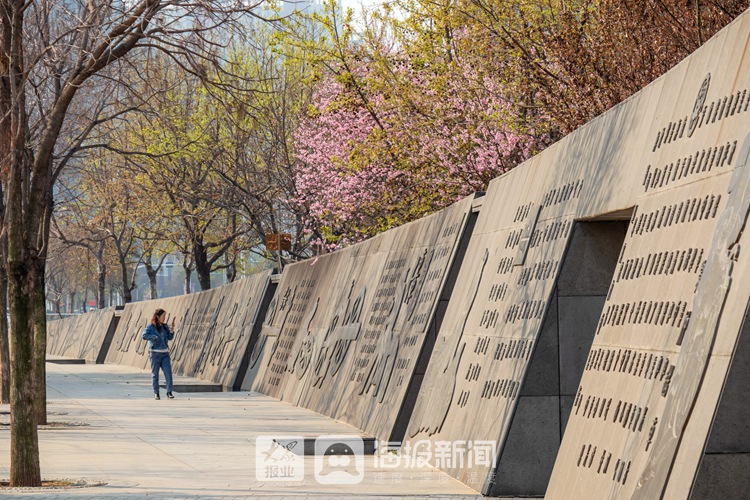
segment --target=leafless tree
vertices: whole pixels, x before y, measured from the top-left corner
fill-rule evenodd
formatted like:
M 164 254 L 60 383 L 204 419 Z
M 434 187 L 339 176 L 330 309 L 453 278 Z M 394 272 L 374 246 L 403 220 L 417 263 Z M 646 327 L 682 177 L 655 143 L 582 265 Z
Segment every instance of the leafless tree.
M 96 83 L 117 80 L 126 68 L 138 68 L 148 64 L 148 50 L 161 52 L 197 74 L 208 75 L 210 68 L 220 67 L 221 47 L 206 35 L 216 30 L 238 28 L 257 5 L 240 1 L 206 0 L 199 2 L 177 2 L 166 0 L 143 0 L 109 2 L 62 0 L 0 0 L 0 161 L 5 201 L 4 226 L 8 239 L 7 263 L 11 325 L 10 330 L 11 362 L 11 453 L 10 482 L 12 486 L 38 486 L 41 482 L 36 424 L 37 416 L 46 412 L 44 360 L 46 345 L 46 329 L 44 281 L 46 256 L 53 205 L 53 182 L 65 165 L 64 158 L 77 147 L 75 130 L 88 130 L 89 124 L 71 124 L 69 114 L 83 94 L 95 95 Z

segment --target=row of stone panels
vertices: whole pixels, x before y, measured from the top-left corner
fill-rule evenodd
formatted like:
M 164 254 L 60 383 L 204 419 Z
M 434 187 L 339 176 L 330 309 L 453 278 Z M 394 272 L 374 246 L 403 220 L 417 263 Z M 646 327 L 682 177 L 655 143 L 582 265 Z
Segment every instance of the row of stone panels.
M 435 214 L 342 250 L 285 267 L 277 287 L 270 283 L 270 271 L 215 289 L 190 295 L 126 304 L 106 355 L 106 362 L 148 368 L 148 345 L 141 336 L 157 307 L 168 311 L 167 323 L 175 320 L 175 337 L 170 346 L 173 372 L 223 384 L 225 388 L 255 390 L 343 421 L 385 441 L 400 441 L 405 432 L 470 234 L 476 219 L 476 196 L 470 196 Z M 95 326 L 102 311 L 59 323 L 69 323 L 64 335 L 52 336 L 72 345 L 95 343 L 96 332 L 79 328 L 81 321 Z
M 224 286 L 202 292 L 181 296 L 127 304 L 106 357 L 106 363 L 122 364 L 143 368 L 149 367 L 148 342 L 142 340 L 142 335 L 157 308 L 167 310 L 167 323 L 175 322 L 175 338 L 170 344 L 171 359 L 174 373 L 198 378 L 219 384 L 228 389 L 238 389 L 248 364 L 250 350 L 258 335 L 262 311 L 267 307 L 273 292 L 273 286 L 270 281 L 271 271 L 266 271 Z
M 271 302 L 270 273 L 262 273 L 229 285 L 190 295 L 126 304 L 106 357 L 106 362 L 146 368 L 149 364 L 147 343 L 140 337 L 157 307 L 168 311 L 167 323 L 175 319 L 175 337 L 170 347 L 173 372 L 219 383 L 228 388 L 255 390 L 344 421 L 387 442 L 402 439 L 427 366 L 458 269 L 476 218 L 475 196 L 470 196 L 431 216 L 391 230 L 362 243 L 317 258 L 287 266 Z M 94 338 L 76 326 L 82 321 L 95 324 L 98 316 L 90 314 L 69 322 L 67 343 L 90 342 Z
M 385 232 L 369 240 L 327 255 L 290 265 L 285 268 L 253 354 L 243 388 L 260 392 L 348 423 L 381 440 L 390 441 L 402 438 L 432 350 L 443 311 L 436 314 L 441 301 L 444 309 L 458 267 L 456 263 L 473 225 L 473 195 L 427 218 Z
M 745 229 L 750 203 L 750 175 L 747 168 L 750 130 L 750 56 L 745 55 L 750 32 L 750 16 L 746 13 L 670 72 L 634 96 L 490 184 L 477 219 L 473 196 L 440 212 L 348 248 L 286 267 L 274 294 L 267 272 L 225 287 L 193 295 L 127 305 L 105 361 L 147 367 L 147 345 L 140 337 L 156 306 L 166 309 L 177 323 L 172 355 L 175 372 L 217 382 L 229 388 L 255 390 L 343 421 L 382 440 L 405 440 L 438 468 L 485 494 L 574 498 L 701 498 L 708 484 L 728 498 L 739 491 L 736 479 L 747 482 L 750 435 L 746 382 L 750 366 L 742 332 L 750 291 L 750 270 Z M 64 335 L 51 333 L 51 349 L 73 353 Z

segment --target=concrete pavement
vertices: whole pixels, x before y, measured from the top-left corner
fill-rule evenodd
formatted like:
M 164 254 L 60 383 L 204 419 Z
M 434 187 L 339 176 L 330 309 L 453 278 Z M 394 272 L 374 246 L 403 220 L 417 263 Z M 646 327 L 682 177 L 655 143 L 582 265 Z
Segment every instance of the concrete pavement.
M 290 480 L 279 480 L 277 472 L 291 470 L 269 462 L 268 450 L 256 449 L 256 440 L 299 436 L 313 438 L 322 435 L 359 435 L 358 431 L 346 424 L 256 393 L 241 392 L 207 393 L 176 393 L 176 399 L 155 401 L 150 386 L 150 374 L 144 370 L 114 365 L 65 365 L 48 363 L 48 405 L 50 425 L 39 429 L 42 474 L 45 479 L 82 479 L 107 485 L 59 490 L 22 491 L 10 489 L 0 490 L 1 498 L 60 498 L 123 499 L 154 498 L 171 499 L 246 498 L 250 497 L 283 498 L 481 498 L 475 491 L 432 468 L 387 464 L 371 455 L 366 455 L 353 476 L 362 479 L 358 484 L 321 484 L 316 478 L 316 457 L 286 455 L 296 467 Z M 0 478 L 9 478 L 9 407 L 0 405 Z M 339 476 L 347 480 L 347 474 L 338 473 L 326 479 L 335 482 Z M 196 382 L 184 377 L 176 377 L 176 383 Z M 268 462 L 256 469 L 257 460 Z

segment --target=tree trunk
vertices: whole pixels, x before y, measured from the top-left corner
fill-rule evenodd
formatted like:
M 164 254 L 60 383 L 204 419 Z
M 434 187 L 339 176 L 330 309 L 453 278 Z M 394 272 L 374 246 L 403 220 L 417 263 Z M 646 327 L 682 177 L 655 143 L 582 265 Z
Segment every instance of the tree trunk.
M 100 310 L 106 307 L 106 265 L 100 263 L 97 268 L 97 279 L 98 285 L 97 302 L 97 306 Z
M 228 254 L 225 253 L 224 258 L 226 266 L 226 275 L 227 283 L 233 283 L 236 279 L 237 274 L 237 270 L 235 262 L 229 262 Z
M 97 303 L 99 309 L 105 308 L 106 290 L 106 276 L 107 270 L 106 265 L 104 262 L 103 255 L 105 244 L 103 241 L 97 251 L 97 280 L 98 284 Z
M 34 342 L 34 371 L 35 385 L 34 412 L 37 425 L 47 425 L 46 374 L 46 324 L 45 277 L 46 258 L 39 258 L 35 264 L 34 281 L 35 294 L 33 300 Z
M 75 308 L 75 301 L 76 293 L 72 291 L 68 293 L 68 313 L 71 314 L 74 312 Z
M 10 117 L 15 109 L 13 103 L 14 98 L 12 90 L 11 80 L 19 77 L 12 69 L 9 51 L 14 42 L 11 29 L 8 27 L 0 31 L 0 169 L 7 174 L 18 159 L 18 155 L 10 153 L 16 142 L 15 137 L 19 124 Z M 10 340 L 6 313 L 7 309 L 7 238 L 6 233 L 7 227 L 2 227 L 2 242 L 0 268 L 0 307 L 2 307 L 2 319 L 0 323 L 0 401 L 5 404 L 10 402 L 10 359 L 9 348 Z M 8 22 L 11 15 L 9 4 L 4 4 L 1 11 L 3 27 Z M 0 224 L 5 224 L 5 198 L 7 191 L 0 193 L 0 207 L 4 211 L 0 217 Z M 23 19 L 12 19 L 22 25 Z M 4 181 L 1 187 L 5 187 Z
M 237 273 L 236 262 L 237 256 L 233 253 L 234 254 L 230 262 L 229 256 L 229 252 L 225 249 L 223 256 L 226 267 L 226 283 L 232 283 L 235 281 Z M 231 218 L 231 228 L 232 234 L 236 234 L 237 228 L 237 216 L 233 215 Z
M 37 425 L 47 425 L 46 370 L 46 356 L 47 334 L 45 281 L 46 272 L 47 252 L 49 245 L 50 222 L 53 208 L 53 201 L 50 187 L 46 194 L 47 202 L 44 206 L 44 216 L 39 227 L 38 245 L 42 249 L 36 258 L 34 264 L 35 295 L 34 300 L 34 354 L 36 391 L 35 396 L 35 412 Z
M 35 382 L 33 360 L 33 303 L 28 299 L 35 296 L 34 285 L 30 270 L 26 260 L 9 260 L 9 291 L 11 322 L 11 382 L 11 457 L 10 480 L 11 486 L 41 486 L 38 439 L 34 407 Z
M 153 300 L 158 298 L 157 285 L 157 275 L 158 271 L 151 265 L 150 259 L 145 259 L 144 265 L 149 281 L 149 300 Z
M 191 282 L 192 266 L 187 257 L 186 254 L 183 259 L 183 268 L 185 273 L 184 286 L 184 294 L 191 294 Z
M 122 282 L 123 298 L 124 305 L 132 302 L 132 291 L 129 284 L 128 271 L 127 265 L 122 257 L 120 259 L 121 275 Z
M 24 52 L 22 40 L 24 15 L 21 2 L 16 2 L 9 8 L 9 2 L 2 5 L 4 27 L 0 32 L 0 75 L 3 81 L 0 87 L 0 106 L 9 108 L 0 110 L 3 137 L 2 144 L 3 167 L 6 172 L 6 218 L 8 241 L 6 254 L 10 305 L 11 403 L 10 486 L 41 486 L 41 477 L 37 429 L 34 416 L 34 404 L 33 301 L 35 297 L 34 262 L 30 239 L 37 235 L 35 227 L 43 213 L 34 213 L 35 204 L 39 199 L 25 196 L 32 170 L 32 160 L 27 152 L 28 119 L 24 92 L 16 89 L 23 89 Z
M 10 403 L 10 365 L 9 342 L 9 333 L 7 316 L 8 300 L 7 302 L 8 284 L 7 272 L 4 264 L 0 262 L 0 403 L 5 404 Z
M 197 277 L 202 290 L 208 290 L 211 288 L 210 265 L 208 262 L 208 253 L 206 248 L 201 241 L 193 240 L 193 256 Z
M 11 326 L 10 331 L 11 375 L 11 443 L 10 486 L 41 486 L 41 477 L 37 429 L 34 408 L 35 381 L 34 366 L 34 300 L 36 296 L 33 263 L 26 239 L 28 228 L 24 219 L 22 199 L 22 171 L 26 170 L 23 158 L 15 158 L 9 181 L 8 198 L 8 260 L 7 258 Z M 11 150 L 18 156 L 22 156 L 24 148 L 17 147 Z

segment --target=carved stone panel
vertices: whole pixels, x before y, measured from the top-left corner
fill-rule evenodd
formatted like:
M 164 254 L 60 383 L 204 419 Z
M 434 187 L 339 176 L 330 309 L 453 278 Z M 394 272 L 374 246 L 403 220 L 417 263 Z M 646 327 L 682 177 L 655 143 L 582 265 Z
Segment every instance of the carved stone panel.
M 528 366 L 541 331 L 548 304 L 573 227 L 573 215 L 585 183 L 582 179 L 570 178 L 551 184 L 532 176 L 524 183 L 524 173 L 492 181 L 476 225 L 480 232 L 472 237 L 428 368 L 406 436 L 412 448 L 422 446 L 432 450 L 432 463 L 477 490 L 482 490 L 494 471 L 492 464 L 510 428 Z M 447 458 L 444 453 L 436 453 L 447 444 L 460 443 L 461 450 Z M 559 413 L 555 408 L 553 422 L 559 422 Z M 512 188 L 512 184 L 525 186 L 524 190 Z M 557 403 L 550 400 L 545 403 L 556 408 Z M 481 458 L 474 450 L 482 450 Z
M 142 340 L 142 334 L 158 307 L 167 311 L 167 322 L 175 321 L 175 338 L 170 344 L 170 354 L 174 373 L 191 376 L 218 383 L 230 388 L 235 385 L 237 377 L 245 377 L 239 370 L 251 344 L 251 338 L 265 296 L 269 286 L 270 271 L 266 271 L 224 286 L 198 293 L 164 299 L 126 304 L 106 362 L 131 365 L 142 368 L 149 367 L 148 342 Z
M 96 311 L 64 319 L 50 321 L 47 325 L 47 354 L 69 358 L 84 359 L 89 363 L 103 362 L 104 357 L 111 341 L 116 323 L 114 306 Z

